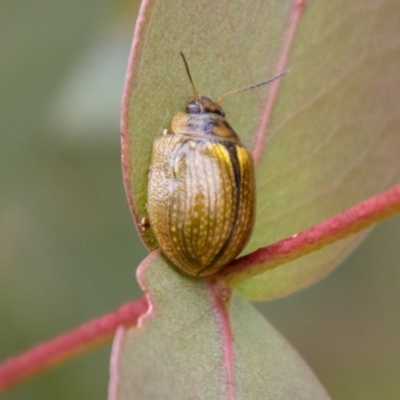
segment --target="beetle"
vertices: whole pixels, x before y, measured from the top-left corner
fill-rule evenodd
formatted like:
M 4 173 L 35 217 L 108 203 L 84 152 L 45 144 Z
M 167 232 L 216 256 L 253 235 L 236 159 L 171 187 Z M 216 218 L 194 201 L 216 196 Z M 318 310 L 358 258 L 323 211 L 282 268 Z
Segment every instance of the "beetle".
M 254 163 L 252 155 L 241 142 L 239 137 L 225 118 L 225 113 L 220 105 L 221 99 L 231 94 L 266 84 L 282 76 L 285 72 L 266 81 L 222 95 L 216 102 L 207 97 L 199 95 L 194 83 L 184 54 L 180 52 L 193 92 L 193 96 L 187 104 L 184 112 L 178 112 L 171 120 L 171 131 L 164 129 L 163 136 L 154 140 L 149 175 L 147 206 L 150 226 L 163 253 L 174 265 L 190 275 L 203 276 L 213 274 L 234 259 L 243 249 L 250 237 L 254 226 L 256 196 Z

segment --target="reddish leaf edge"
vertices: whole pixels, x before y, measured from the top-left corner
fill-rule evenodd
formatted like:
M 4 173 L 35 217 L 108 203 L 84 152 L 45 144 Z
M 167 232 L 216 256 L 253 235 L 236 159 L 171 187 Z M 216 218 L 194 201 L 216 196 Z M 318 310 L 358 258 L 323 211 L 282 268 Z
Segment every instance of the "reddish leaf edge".
M 287 61 L 289 54 L 298 25 L 300 21 L 300 18 L 306 6 L 306 0 L 293 0 L 292 9 L 289 18 L 288 26 L 284 40 L 282 44 L 282 50 L 279 57 L 274 75 L 277 75 L 286 69 Z M 267 131 L 267 126 L 271 116 L 276 99 L 277 98 L 281 79 L 277 79 L 271 83 L 270 88 L 269 96 L 266 102 L 264 110 L 262 114 L 259 127 L 255 136 L 255 144 L 252 152 L 255 164 L 257 165 L 265 148 L 264 144 L 265 140 L 265 134 Z
M 236 259 L 213 276 L 216 280 L 223 280 L 231 287 L 251 277 L 255 276 L 289 262 L 307 254 L 318 250 L 339 240 L 343 239 L 371 226 L 380 221 L 400 212 L 400 185 L 396 185 L 390 189 L 366 200 L 338 214 L 299 233 L 268 246 L 259 249 L 252 253 Z
M 148 303 L 145 297 L 139 299 L 123 305 L 112 312 L 88 322 L 47 342 L 42 343 L 32 348 L 23 354 L 10 358 L 0 365 L 0 394 L 10 389 L 16 385 L 33 377 L 53 367 L 71 359 L 83 353 L 94 349 L 106 342 L 111 341 L 117 328 L 121 326 L 129 327 L 137 324 L 139 317 L 145 313 L 148 308 Z
M 132 189 L 130 180 L 132 164 L 130 149 L 129 124 L 129 117 L 130 99 L 133 91 L 134 65 L 138 57 L 140 45 L 143 33 L 149 13 L 151 16 L 153 0 L 142 0 L 139 11 L 134 31 L 132 44 L 131 46 L 124 86 L 122 102 L 122 106 L 120 123 L 121 141 L 121 160 L 123 180 L 124 187 L 131 213 L 139 235 L 147 248 L 151 251 L 151 248 L 143 237 L 143 233 L 139 225 L 140 216 L 137 211 L 132 194 Z

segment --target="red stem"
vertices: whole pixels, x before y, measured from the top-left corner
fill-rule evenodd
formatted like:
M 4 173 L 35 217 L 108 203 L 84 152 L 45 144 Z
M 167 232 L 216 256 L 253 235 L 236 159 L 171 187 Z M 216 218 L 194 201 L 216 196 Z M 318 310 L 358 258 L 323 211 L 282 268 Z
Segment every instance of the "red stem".
M 327 245 L 356 233 L 400 211 L 400 184 L 394 187 L 334 216 L 299 233 L 269 246 L 261 248 L 251 254 L 238 258 L 218 272 L 215 278 L 227 281 L 232 286 L 239 282 L 293 260 L 311 252 L 315 251 Z
M 144 297 L 124 305 L 112 312 L 82 325 L 47 342 L 36 346 L 24 353 L 15 357 L 9 359 L 0 365 L 0 393 L 4 392 L 16 384 L 21 382 L 60 363 L 91 349 L 109 340 L 111 340 L 117 328 L 122 325 L 127 326 L 131 326 L 136 324 L 139 317 L 148 309 L 148 303 Z
M 400 211 L 400 184 L 391 189 L 367 200 L 337 215 L 298 234 L 256 251 L 233 262 L 212 278 L 227 280 L 231 286 L 236 282 L 276 267 L 357 232 L 371 225 Z M 14 385 L 96 346 L 111 339 L 117 328 L 122 325 L 128 327 L 136 324 L 139 317 L 147 311 L 148 303 L 145 297 L 124 305 L 111 313 L 86 323 L 71 331 L 61 335 L 50 341 L 39 345 L 23 354 L 7 360 L 0 367 L 0 393 L 9 389 Z

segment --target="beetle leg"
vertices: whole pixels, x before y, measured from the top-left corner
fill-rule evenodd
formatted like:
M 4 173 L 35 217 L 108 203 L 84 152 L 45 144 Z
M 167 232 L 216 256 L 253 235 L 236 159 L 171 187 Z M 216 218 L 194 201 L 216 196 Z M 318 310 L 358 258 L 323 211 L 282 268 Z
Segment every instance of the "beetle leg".
M 139 224 L 140 229 L 144 232 L 146 231 L 146 229 L 150 227 L 150 222 L 148 218 L 146 217 L 142 217 Z

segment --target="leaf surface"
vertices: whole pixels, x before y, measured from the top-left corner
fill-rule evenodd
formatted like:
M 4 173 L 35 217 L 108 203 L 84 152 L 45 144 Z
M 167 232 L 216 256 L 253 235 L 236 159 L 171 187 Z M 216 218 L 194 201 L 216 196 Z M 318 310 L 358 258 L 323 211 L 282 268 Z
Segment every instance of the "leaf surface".
M 223 105 L 229 121 L 255 155 L 257 166 L 257 215 L 254 233 L 244 253 L 250 252 L 292 235 L 392 186 L 400 180 L 399 96 L 400 38 L 400 9 L 394 0 L 381 1 L 325 2 L 311 1 L 255 1 L 250 8 L 246 2 L 173 2 L 147 1 L 143 2 L 137 26 L 125 92 L 122 129 L 125 185 L 136 221 L 146 215 L 147 172 L 150 162 L 152 141 L 170 124 L 171 117 L 183 108 L 191 92 L 179 54 L 180 49 L 185 52 L 199 93 L 215 98 L 220 94 L 261 80 L 288 68 L 291 73 L 267 87 L 239 94 L 225 100 Z M 362 234 L 333 244 L 317 252 L 242 282 L 237 288 L 249 299 L 261 300 L 282 296 L 309 285 L 333 269 L 355 246 L 362 238 Z M 150 229 L 142 236 L 150 249 L 157 246 Z
M 310 1 L 301 17 L 286 66 L 291 70 L 290 76 L 281 83 L 280 94 L 266 132 L 267 146 L 258 166 L 258 208 L 256 230 L 246 250 L 250 252 L 260 247 L 290 236 L 330 217 L 400 182 L 400 158 L 398 154 L 400 147 L 400 120 L 398 112 L 400 100 L 396 87 L 399 82 L 400 49 L 400 11 L 395 1 L 318 2 Z M 339 263 L 363 237 L 363 233 L 331 245 L 319 251 L 248 280 L 237 286 L 247 297 L 260 300 L 285 295 L 308 285 L 322 277 Z
M 328 399 L 327 394 L 307 366 L 291 347 L 265 320 L 252 305 L 235 293 L 229 301 L 222 301 L 221 296 L 225 293 L 223 287 L 216 286 L 201 279 L 192 278 L 179 273 L 154 251 L 143 263 L 138 271 L 138 277 L 150 303 L 149 313 L 144 316 L 137 329 L 120 330 L 116 336 L 113 347 L 109 400 L 148 399 L 289 399 Z

